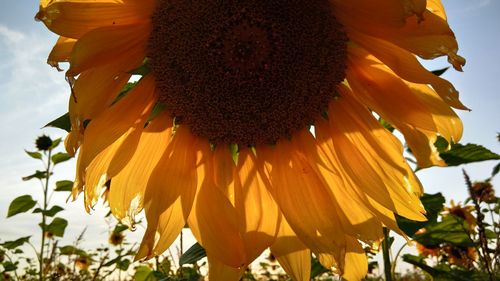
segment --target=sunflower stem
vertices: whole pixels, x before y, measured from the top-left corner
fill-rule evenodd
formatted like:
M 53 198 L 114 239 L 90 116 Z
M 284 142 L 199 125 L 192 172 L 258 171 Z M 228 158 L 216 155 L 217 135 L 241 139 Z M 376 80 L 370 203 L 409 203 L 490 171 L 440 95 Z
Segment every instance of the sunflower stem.
M 390 242 L 389 229 L 388 229 L 384 227 L 383 229 L 384 239 L 382 243 L 383 258 L 384 264 L 384 268 L 385 280 L 388 281 L 392 281 L 391 265 L 390 254 Z
M 43 187 L 43 206 L 41 214 L 42 214 L 42 233 L 40 250 L 39 269 L 39 277 L 41 281 L 45 281 L 44 266 L 44 252 L 45 240 L 46 218 L 46 213 L 48 202 L 47 198 L 48 192 L 50 174 L 51 162 L 51 157 L 52 149 L 49 149 L 48 152 L 46 170 L 46 174 L 45 183 Z

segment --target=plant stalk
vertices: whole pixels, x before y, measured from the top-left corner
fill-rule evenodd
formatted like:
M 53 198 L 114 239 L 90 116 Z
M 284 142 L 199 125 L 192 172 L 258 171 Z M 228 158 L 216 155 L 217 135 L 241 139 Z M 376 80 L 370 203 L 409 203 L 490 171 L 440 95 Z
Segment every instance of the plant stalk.
M 51 163 L 51 157 L 52 149 L 49 149 L 48 152 L 47 164 L 46 169 L 46 174 L 45 183 L 43 187 L 43 191 L 42 226 L 42 232 L 40 252 L 39 267 L 39 277 L 41 281 L 45 281 L 44 266 L 44 254 L 45 240 L 46 218 L 46 211 L 48 203 L 47 199 L 49 183 Z
M 489 281 L 495 281 L 495 277 L 491 268 L 490 250 L 488 247 L 488 241 L 486 235 L 484 223 L 483 224 L 484 215 L 482 214 L 480 205 L 477 199 L 474 195 L 472 183 L 468 175 L 464 169 L 463 172 L 467 187 L 471 198 L 474 205 L 477 216 L 477 222 L 479 239 L 481 250 L 482 248 L 483 255 L 478 255 L 483 258 L 485 264 L 486 270 L 489 276 Z
M 389 238 L 390 238 L 389 234 L 390 230 L 384 227 L 383 229 L 384 239 L 382 243 L 383 258 L 384 264 L 384 270 L 385 280 L 388 281 L 392 281 L 391 265 L 390 254 L 390 243 Z

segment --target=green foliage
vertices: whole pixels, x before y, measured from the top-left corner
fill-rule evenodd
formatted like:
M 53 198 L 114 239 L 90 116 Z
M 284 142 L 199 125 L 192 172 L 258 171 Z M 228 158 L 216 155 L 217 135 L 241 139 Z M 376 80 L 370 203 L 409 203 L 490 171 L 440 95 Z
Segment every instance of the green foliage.
M 33 208 L 36 205 L 37 201 L 33 200 L 33 198 L 29 195 L 24 195 L 18 197 L 12 201 L 9 207 L 8 211 L 7 218 L 11 217 L 17 214 L 26 212 Z
M 61 152 L 53 155 L 51 159 L 54 165 L 70 160 L 72 158 L 66 153 Z
M 23 181 L 28 181 L 35 178 L 41 180 L 41 179 L 45 179 L 47 176 L 47 172 L 45 171 L 40 171 L 38 170 L 33 174 L 22 178 Z
M 480 145 L 474 144 L 468 144 L 464 145 L 460 144 L 452 144 L 450 151 L 445 151 L 440 153 L 440 157 L 445 161 L 448 166 L 459 166 L 459 165 L 490 160 L 500 160 L 500 155 L 494 153 Z
M 498 163 L 494 168 L 492 171 L 490 179 L 491 178 L 492 178 L 496 176 L 500 171 L 500 163 Z
M 42 157 L 42 154 L 39 152 L 32 152 L 25 150 L 26 153 L 31 157 L 35 159 L 40 159 L 41 161 Z
M 446 72 L 449 68 L 450 67 L 446 67 L 444 68 L 432 71 L 433 74 L 437 76 L 440 76 Z
M 24 243 L 28 243 L 31 236 L 25 236 L 27 237 L 22 237 L 16 240 L 12 241 L 7 241 L 3 243 L 0 244 L 2 247 L 6 249 L 11 250 L 23 245 Z
M 65 180 L 60 181 L 56 182 L 56 189 L 55 187 L 54 191 L 72 191 L 73 185 L 73 181 Z
M 69 113 L 66 113 L 61 116 L 50 122 L 43 127 L 52 127 L 57 128 L 70 132 L 71 128 L 71 123 L 69 115 Z
M 149 72 L 150 74 L 151 69 L 150 68 L 149 59 L 146 58 L 143 63 L 142 65 L 135 69 L 130 72 L 130 74 L 135 75 L 146 76 Z
M 53 217 L 58 213 L 63 210 L 65 209 L 57 205 L 56 205 L 51 208 L 52 209 L 46 210 L 42 210 L 41 208 L 37 208 L 32 212 L 35 213 L 43 213 L 47 216 L 49 217 Z
M 134 278 L 135 281 L 154 281 L 158 280 L 154 277 L 153 270 L 148 266 L 140 266 L 135 269 Z
M 317 258 L 312 258 L 311 261 L 311 275 L 310 273 L 311 279 L 312 279 L 319 276 L 324 273 L 329 272 L 330 270 L 324 267 L 321 264 Z
M 65 236 L 64 235 L 64 232 L 68 224 L 68 222 L 67 220 L 62 218 L 57 217 L 55 218 L 54 218 L 50 224 L 45 226 L 44 230 L 47 232 L 51 233 L 56 236 L 61 237 Z
M 180 266 L 187 264 L 194 264 L 198 261 L 207 256 L 206 255 L 205 249 L 198 243 L 196 243 L 193 245 L 180 257 L 179 262 Z
M 465 270 L 450 266 L 449 264 L 441 264 L 437 266 L 429 266 L 421 256 L 416 256 L 407 254 L 403 256 L 403 260 L 420 268 L 431 275 L 435 281 L 483 281 L 488 279 L 487 275 L 483 272 Z
M 70 245 L 65 245 L 67 246 L 59 247 L 59 254 L 61 255 L 65 255 L 72 256 L 70 255 L 86 256 L 90 256 L 83 250 L 79 249 L 74 246 Z
M 467 247 L 471 247 L 475 244 L 470 238 L 468 234 L 465 230 L 469 228 L 466 226 L 464 221 L 457 218 L 453 216 L 446 216 L 439 222 L 430 223 L 425 227 L 426 231 L 423 233 L 413 235 L 413 239 L 423 245 L 428 246 L 435 246 L 444 243 L 448 243 L 459 246 Z
M 421 201 L 426 211 L 426 216 L 428 220 L 423 222 L 413 221 L 400 216 L 396 215 L 398 225 L 402 231 L 406 233 L 407 235 L 412 236 L 420 229 L 431 223 L 435 223 L 437 220 L 439 214 L 442 210 L 445 199 L 441 193 L 434 194 L 425 194 L 421 197 Z

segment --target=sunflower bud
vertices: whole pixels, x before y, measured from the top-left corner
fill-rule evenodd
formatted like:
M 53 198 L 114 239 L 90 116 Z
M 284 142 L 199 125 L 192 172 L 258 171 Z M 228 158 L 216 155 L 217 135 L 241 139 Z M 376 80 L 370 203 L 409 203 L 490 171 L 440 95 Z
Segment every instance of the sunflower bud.
M 52 139 L 44 134 L 36 139 L 36 146 L 38 150 L 43 151 L 48 151 L 51 147 L 53 143 Z

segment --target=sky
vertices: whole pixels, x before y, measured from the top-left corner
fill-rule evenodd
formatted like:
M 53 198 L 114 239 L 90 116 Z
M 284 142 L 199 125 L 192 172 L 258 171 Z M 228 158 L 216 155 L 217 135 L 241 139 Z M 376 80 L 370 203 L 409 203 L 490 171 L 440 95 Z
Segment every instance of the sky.
M 8 204 L 16 197 L 26 194 L 32 194 L 35 199 L 41 192 L 40 184 L 35 181 L 23 182 L 21 178 L 43 168 L 42 163 L 32 160 L 25 154 L 24 150 L 34 150 L 34 141 L 40 134 L 48 134 L 53 138 L 64 137 L 65 132 L 55 129 L 41 129 L 45 124 L 66 112 L 69 89 L 62 72 L 58 72 L 46 64 L 46 58 L 57 37 L 48 31 L 42 23 L 33 21 L 34 16 L 38 8 L 38 0 L 2 0 L 2 8 L 0 12 L 0 95 L 0 193 L 0 241 L 8 240 L 38 232 L 38 217 L 31 214 L 22 214 L 6 220 Z M 460 48 L 459 54 L 468 60 L 463 73 L 450 70 L 442 76 L 451 81 L 460 92 L 462 102 L 473 110 L 469 112 L 458 112 L 464 123 L 465 131 L 461 142 L 480 144 L 500 154 L 500 146 L 495 137 L 500 130 L 500 96 L 497 92 L 499 88 L 500 44 L 500 0 L 442 0 L 447 10 L 449 22 L 457 37 Z M 463 201 L 467 196 L 461 169 L 465 168 L 473 180 L 482 180 L 488 178 L 496 162 L 489 161 L 457 168 L 433 168 L 422 170 L 417 173 L 427 193 L 442 192 L 448 200 Z M 66 209 L 59 214 L 63 217 L 71 218 L 64 241 L 70 244 L 83 229 L 87 228 L 86 240 L 83 245 L 90 247 L 106 243 L 108 234 L 108 226 L 102 218 L 107 211 L 99 205 L 92 215 L 85 214 L 82 199 L 66 204 L 66 194 L 55 194 L 52 198 L 52 202 L 57 203 Z M 74 160 L 56 167 L 54 180 L 74 179 Z M 447 66 L 445 58 L 425 64 L 431 69 L 438 69 Z M 139 242 L 144 230 L 140 225 L 138 230 L 127 237 L 132 242 Z M 498 186 L 500 182 L 497 177 L 493 184 Z M 34 243 L 39 238 L 34 235 Z

